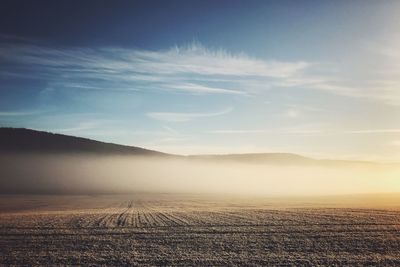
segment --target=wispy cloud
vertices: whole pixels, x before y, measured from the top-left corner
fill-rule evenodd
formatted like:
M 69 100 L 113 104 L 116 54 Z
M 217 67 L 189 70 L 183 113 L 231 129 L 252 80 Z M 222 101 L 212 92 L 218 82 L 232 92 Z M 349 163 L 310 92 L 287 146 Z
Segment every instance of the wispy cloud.
M 324 108 L 317 107 L 309 105 L 299 104 L 286 104 L 285 106 L 289 108 L 289 109 L 293 109 L 302 111 L 313 112 L 323 112 L 327 110 Z
M 378 66 L 370 67 L 362 65 L 358 66 L 359 71 L 364 73 L 362 79 L 348 79 L 349 75 L 353 70 L 339 64 L 322 64 L 317 62 L 264 60 L 258 58 L 250 57 L 243 53 L 233 54 L 221 49 L 213 50 L 196 43 L 185 46 L 177 46 L 169 49 L 156 51 L 112 47 L 98 48 L 89 48 L 47 47 L 34 43 L 19 42 L 0 44 L 0 57 L 7 67 L 0 67 L 0 75 L 45 79 L 50 84 L 54 84 L 59 89 L 94 90 L 131 90 L 152 91 L 156 90 L 173 91 L 189 94 L 255 95 L 261 94 L 267 90 L 285 88 L 300 88 L 304 90 L 316 90 L 345 97 L 360 98 L 392 105 L 400 105 L 400 97 L 398 72 L 393 72 L 393 68 L 399 70 L 398 53 L 388 48 L 383 53 L 392 59 Z
M 298 109 L 291 108 L 286 111 L 285 116 L 291 118 L 295 118 L 299 117 L 301 113 Z
M 264 61 L 248 57 L 244 54 L 233 55 L 224 50 L 210 50 L 197 43 L 193 43 L 187 46 L 177 47 L 169 50 L 156 52 L 144 51 L 135 51 L 130 54 L 130 59 L 134 61 L 139 61 L 140 69 L 145 70 L 155 73 L 165 74 L 188 73 L 204 75 L 248 76 L 257 76 L 281 78 L 292 76 L 298 72 L 303 70 L 308 67 L 310 63 L 301 61 L 297 62 Z
M 372 129 L 356 130 L 344 131 L 340 133 L 351 134 L 387 134 L 396 133 L 400 133 L 400 128 L 398 129 Z
M 295 118 L 304 117 L 305 115 L 317 112 L 319 113 L 328 111 L 324 108 L 314 107 L 315 106 L 300 104 L 287 104 L 283 105 L 283 111 L 278 115 L 285 117 L 295 119 Z
M 18 43 L 20 44 L 0 44 L 0 54 L 2 59 L 9 64 L 7 69 L 0 69 L 0 73 L 10 75 L 44 79 L 60 88 L 72 88 L 86 90 L 173 90 L 185 93 L 196 94 L 220 94 L 245 95 L 251 90 L 247 81 L 251 80 L 260 82 L 265 84 L 267 80 L 276 82 L 282 80 L 293 79 L 313 64 L 303 61 L 286 62 L 273 60 L 267 61 L 249 57 L 244 54 L 231 54 L 224 50 L 210 50 L 197 43 L 165 50 L 156 51 L 116 48 L 111 47 L 94 49 L 84 48 L 58 48 Z M 36 70 L 33 74 L 32 67 Z
M 215 130 L 207 131 L 207 133 L 216 134 L 276 134 L 281 135 L 279 134 L 290 135 L 319 135 L 323 136 L 328 135 L 333 135 L 354 134 L 395 134 L 400 133 L 400 129 L 373 129 L 351 130 L 343 130 L 341 131 L 313 129 L 303 129 L 305 130 L 299 129 L 223 129 L 221 130 Z
M 173 90 L 179 90 L 200 94 L 216 93 L 219 94 L 240 94 L 245 96 L 246 92 L 238 90 L 236 90 L 221 88 L 212 87 L 200 85 L 198 84 L 189 83 L 187 84 L 183 84 L 169 85 L 169 87 Z
M 215 130 L 207 131 L 207 133 L 216 134 L 274 134 L 297 135 L 311 135 L 320 134 L 323 132 L 320 130 L 300 130 L 280 129 L 227 129 L 225 130 Z
M 82 122 L 72 127 L 66 128 L 62 128 L 52 129 L 52 132 L 60 133 L 77 132 L 89 130 L 95 129 L 94 128 L 99 125 L 98 124 L 97 122 Z
M 29 110 L 25 110 L 20 111 L 0 111 L 0 116 L 7 117 L 11 117 L 26 116 L 35 115 L 44 113 L 44 111 L 34 110 L 29 111 Z
M 153 119 L 165 122 L 185 122 L 190 121 L 197 118 L 213 117 L 223 115 L 229 113 L 234 109 L 231 108 L 227 108 L 225 109 L 217 112 L 211 113 L 185 113 L 163 112 L 152 112 L 145 114 L 149 117 Z

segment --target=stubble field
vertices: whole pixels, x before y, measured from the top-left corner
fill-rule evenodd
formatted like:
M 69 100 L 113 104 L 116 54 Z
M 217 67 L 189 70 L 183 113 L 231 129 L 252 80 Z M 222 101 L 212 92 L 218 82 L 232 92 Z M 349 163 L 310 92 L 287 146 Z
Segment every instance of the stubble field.
M 112 265 L 153 265 L 210 266 L 229 265 L 308 266 L 323 265 L 354 266 L 363 265 L 400 266 L 400 204 L 398 196 L 323 198 L 241 198 L 192 195 L 150 194 L 141 193 L 129 195 L 69 196 L 0 196 L 0 265 L 44 266 L 49 265 L 83 265 L 87 266 Z

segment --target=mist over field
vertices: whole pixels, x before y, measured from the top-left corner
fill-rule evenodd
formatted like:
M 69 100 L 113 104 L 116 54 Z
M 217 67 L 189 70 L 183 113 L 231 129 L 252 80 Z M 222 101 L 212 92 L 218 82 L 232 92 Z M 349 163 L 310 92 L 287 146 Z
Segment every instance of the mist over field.
M 394 192 L 400 190 L 400 184 L 397 180 L 400 174 L 400 169 L 397 165 L 349 163 L 345 164 L 297 164 L 287 165 L 192 159 L 183 157 L 179 158 L 124 156 L 69 155 L 18 154 L 20 155 L 1 155 L 0 160 L 1 168 L 0 193 L 24 193 L 79 194 L 149 192 L 184 193 L 218 193 L 268 196 L 283 195 L 323 195 Z

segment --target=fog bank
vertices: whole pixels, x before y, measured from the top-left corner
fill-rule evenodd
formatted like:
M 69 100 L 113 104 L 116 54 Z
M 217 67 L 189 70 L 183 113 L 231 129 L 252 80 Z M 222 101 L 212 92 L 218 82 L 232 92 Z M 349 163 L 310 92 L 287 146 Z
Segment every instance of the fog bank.
M 73 155 L 4 155 L 0 156 L 0 193 L 14 193 L 79 194 L 147 192 L 212 193 L 219 193 L 274 196 L 279 195 L 323 195 L 369 193 L 400 192 L 400 168 L 388 165 L 356 165 L 336 166 L 314 165 L 278 165 L 250 164 L 238 162 L 224 162 L 220 161 L 154 157 Z

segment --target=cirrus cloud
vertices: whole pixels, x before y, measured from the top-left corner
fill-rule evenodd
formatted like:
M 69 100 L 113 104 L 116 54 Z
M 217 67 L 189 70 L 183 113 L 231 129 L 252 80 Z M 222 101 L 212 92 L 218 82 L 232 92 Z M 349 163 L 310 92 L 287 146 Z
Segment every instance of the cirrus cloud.
M 190 121 L 194 119 L 199 118 L 213 117 L 223 115 L 229 113 L 234 109 L 232 108 L 227 108 L 225 109 L 217 112 L 211 113 L 186 113 L 164 112 L 150 112 L 146 114 L 149 117 L 156 120 L 166 122 L 185 122 Z

